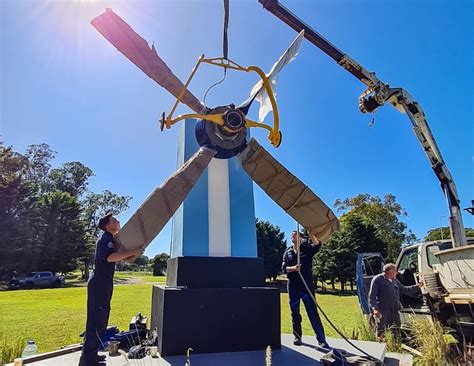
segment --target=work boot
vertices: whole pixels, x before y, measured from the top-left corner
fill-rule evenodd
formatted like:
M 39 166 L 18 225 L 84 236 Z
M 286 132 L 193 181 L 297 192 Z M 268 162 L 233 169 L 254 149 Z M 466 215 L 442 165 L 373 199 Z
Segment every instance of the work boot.
M 297 346 L 301 346 L 302 345 L 302 341 L 301 338 L 297 337 L 295 337 L 293 343 L 293 344 Z
M 331 350 L 331 348 L 327 342 L 325 341 L 323 342 L 319 342 L 318 344 L 320 348 L 325 348 L 323 349 Z
M 97 358 L 97 362 L 100 366 L 101 365 L 106 363 L 106 360 L 107 356 L 105 355 L 98 355 Z

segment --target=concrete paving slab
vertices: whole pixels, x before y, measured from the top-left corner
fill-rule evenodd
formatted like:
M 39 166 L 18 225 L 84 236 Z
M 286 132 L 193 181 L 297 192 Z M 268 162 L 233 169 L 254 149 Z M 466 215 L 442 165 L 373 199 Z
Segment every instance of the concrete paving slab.
M 293 336 L 289 334 L 282 334 L 282 350 L 272 350 L 272 366 L 294 365 L 301 366 L 315 366 L 320 365 L 320 359 L 325 353 L 320 349 L 314 348 L 317 344 L 315 337 L 303 336 L 303 346 L 293 346 Z M 220 353 L 216 354 L 195 354 L 191 356 L 192 366 L 217 366 L 221 365 L 232 366 L 261 366 L 265 365 L 265 351 L 253 351 L 249 352 Z M 127 360 L 121 356 L 108 357 L 103 366 L 123 366 L 127 365 L 136 366 L 183 366 L 186 360 L 184 356 L 175 356 L 163 358 L 154 358 L 148 357 L 141 360 Z M 80 352 L 76 352 L 50 359 L 27 364 L 34 366 L 77 366 L 80 356 Z M 359 347 L 374 357 L 384 360 L 386 349 L 385 344 L 372 342 L 360 341 L 353 341 L 355 345 Z M 343 350 L 354 355 L 362 355 L 361 352 L 355 349 L 342 339 L 328 338 L 329 345 L 337 349 Z
M 412 366 L 413 364 L 413 357 L 411 354 L 407 354 L 395 353 L 387 352 L 386 355 L 384 362 L 385 366 Z

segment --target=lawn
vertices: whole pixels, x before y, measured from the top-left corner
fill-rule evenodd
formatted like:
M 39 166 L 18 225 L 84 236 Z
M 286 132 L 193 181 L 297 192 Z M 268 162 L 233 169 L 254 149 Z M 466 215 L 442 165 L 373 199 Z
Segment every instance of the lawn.
M 114 277 L 114 283 L 117 284 L 131 283 L 135 284 L 146 283 L 163 283 L 167 280 L 165 276 L 153 276 L 151 272 L 142 272 L 120 271 L 116 271 Z M 82 280 L 80 272 L 71 272 L 66 278 L 65 287 L 84 287 L 88 284 Z
M 20 337 L 26 339 L 30 338 L 35 340 L 41 353 L 56 349 L 68 344 L 80 342 L 79 334 L 83 331 L 85 323 L 86 295 L 86 287 L 72 287 L 70 288 L 31 290 L 5 291 L 0 292 L 0 340 L 6 335 L 7 339 Z M 109 324 L 118 326 L 122 329 L 128 329 L 128 324 L 132 315 L 138 312 L 149 315 L 151 307 L 151 283 L 164 282 L 164 277 L 144 276 L 138 277 L 142 283 L 132 284 L 116 285 L 114 291 L 111 315 Z M 317 296 L 318 302 L 333 322 L 348 333 L 356 326 L 360 318 L 358 301 L 356 296 L 341 296 L 325 294 Z M 282 332 L 291 334 L 291 318 L 288 303 L 288 296 L 285 292 L 281 295 L 282 313 Z M 305 334 L 312 334 L 309 323 L 302 304 L 303 324 L 303 330 Z M 323 318 L 327 335 L 331 337 L 337 336 Z

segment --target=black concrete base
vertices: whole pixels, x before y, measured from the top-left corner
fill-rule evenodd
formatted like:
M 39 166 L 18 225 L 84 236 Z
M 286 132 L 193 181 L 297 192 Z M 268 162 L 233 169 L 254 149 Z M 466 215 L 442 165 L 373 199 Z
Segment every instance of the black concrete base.
M 254 287 L 262 287 L 265 285 L 264 278 L 264 266 L 262 258 L 228 257 L 204 257 L 187 256 L 183 257 L 175 257 L 168 260 L 167 267 L 167 286 L 185 286 L 188 288 L 231 288 Z
M 193 348 L 194 353 L 209 353 L 260 350 L 270 346 L 274 349 L 281 348 L 280 333 L 280 293 L 278 289 L 264 287 L 264 270 L 263 259 L 257 258 L 218 257 L 178 257 L 169 259 L 167 270 L 167 286 L 153 286 L 151 328 L 157 328 L 159 335 L 158 351 L 164 356 L 185 354 L 187 348 Z
M 260 350 L 270 346 L 274 349 L 281 349 L 280 330 L 280 293 L 279 289 L 262 287 L 256 288 L 196 288 L 180 289 L 163 286 L 154 286 L 152 300 L 151 329 L 157 328 L 159 333 L 158 350 L 163 356 L 178 355 L 184 354 L 188 348 L 192 348 L 194 353 L 209 353 Z

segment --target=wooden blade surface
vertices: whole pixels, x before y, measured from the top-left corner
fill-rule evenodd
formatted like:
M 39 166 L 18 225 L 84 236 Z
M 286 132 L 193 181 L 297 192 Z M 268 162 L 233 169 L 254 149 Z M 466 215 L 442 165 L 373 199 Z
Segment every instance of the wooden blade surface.
M 321 240 L 325 241 L 336 231 L 339 229 L 339 221 L 330 208 L 307 186 L 304 183 L 291 173 L 260 145 L 255 139 L 251 139 L 246 148 L 238 157 L 244 169 L 250 176 L 267 194 L 271 198 L 287 213 L 302 226 L 315 235 Z
M 92 20 L 91 24 L 113 45 L 148 76 L 168 91 L 177 98 L 184 87 L 183 83 L 177 78 L 166 64 L 158 55 L 154 46 L 150 47 L 145 39 L 138 35 L 124 20 L 114 13 L 112 9 L 107 8 L 105 12 Z M 195 112 L 200 113 L 204 108 L 203 104 L 187 89 L 180 100 Z

